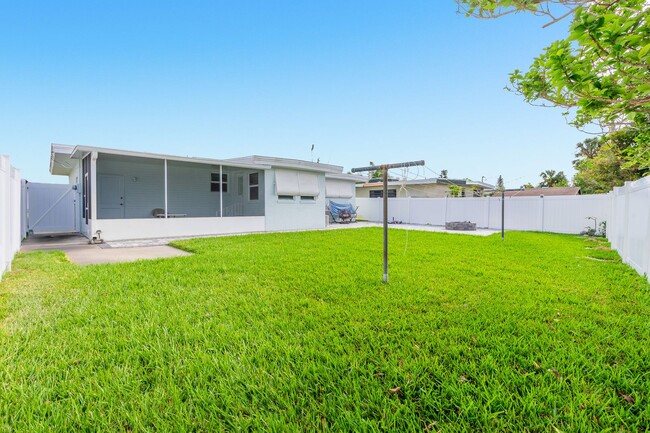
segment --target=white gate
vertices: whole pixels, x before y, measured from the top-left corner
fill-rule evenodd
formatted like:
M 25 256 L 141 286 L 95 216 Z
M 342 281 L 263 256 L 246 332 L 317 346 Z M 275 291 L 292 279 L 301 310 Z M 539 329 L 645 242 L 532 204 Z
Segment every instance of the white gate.
M 76 194 L 76 185 L 35 183 L 26 182 L 24 186 L 24 193 L 26 197 L 25 218 L 28 233 L 33 234 L 78 233 L 79 229 Z

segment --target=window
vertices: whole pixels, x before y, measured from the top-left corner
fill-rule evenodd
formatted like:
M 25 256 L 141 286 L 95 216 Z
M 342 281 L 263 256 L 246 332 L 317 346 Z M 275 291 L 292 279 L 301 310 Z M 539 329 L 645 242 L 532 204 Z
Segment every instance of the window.
M 222 174 L 221 179 L 221 184 L 219 181 L 219 173 L 211 173 L 211 181 L 210 190 L 213 192 L 220 192 L 222 189 L 222 192 L 228 192 L 228 174 Z
M 259 173 L 250 173 L 249 176 L 249 200 L 253 201 L 254 200 L 259 200 Z
M 369 197 L 372 198 L 382 198 L 383 196 L 383 190 L 370 190 L 369 193 Z M 397 196 L 396 189 L 389 189 L 388 192 L 388 198 L 396 198 Z
M 300 199 L 304 201 L 314 201 L 315 199 L 315 197 L 313 196 L 300 196 Z
M 289 200 L 293 201 L 294 197 L 295 196 L 289 195 L 279 195 L 278 198 L 280 200 Z

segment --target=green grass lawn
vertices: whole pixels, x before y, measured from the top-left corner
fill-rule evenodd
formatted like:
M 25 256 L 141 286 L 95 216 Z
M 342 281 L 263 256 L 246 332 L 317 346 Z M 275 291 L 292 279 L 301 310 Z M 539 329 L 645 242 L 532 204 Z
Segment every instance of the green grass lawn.
M 382 284 L 381 229 L 367 229 L 255 235 L 191 240 L 176 243 L 194 256 L 123 264 L 77 267 L 58 252 L 20 254 L 0 286 L 0 431 L 419 431 L 645 431 L 650 425 L 650 286 L 602 242 L 575 236 L 509 232 L 504 243 L 499 236 L 481 237 L 397 230 L 390 231 L 390 284 Z

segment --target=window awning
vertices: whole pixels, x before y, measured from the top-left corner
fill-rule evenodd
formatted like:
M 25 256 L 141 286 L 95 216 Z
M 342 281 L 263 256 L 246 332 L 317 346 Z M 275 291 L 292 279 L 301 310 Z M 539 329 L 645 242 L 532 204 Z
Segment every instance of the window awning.
M 331 179 L 326 179 L 326 197 L 331 198 L 352 198 L 354 194 L 354 187 L 355 183 L 350 181 L 339 180 Z
M 304 196 L 318 196 L 320 192 L 318 177 L 316 173 L 302 171 L 275 169 L 276 185 L 276 194 L 279 195 Z

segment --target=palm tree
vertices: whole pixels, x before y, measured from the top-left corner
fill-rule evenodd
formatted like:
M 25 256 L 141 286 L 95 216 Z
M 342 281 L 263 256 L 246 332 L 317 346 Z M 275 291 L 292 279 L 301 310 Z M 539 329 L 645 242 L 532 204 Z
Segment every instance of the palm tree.
M 539 174 L 543 181 L 537 187 L 551 187 L 568 186 L 568 181 L 563 171 L 556 172 L 555 170 L 546 170 Z

